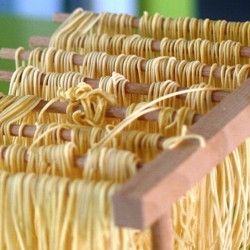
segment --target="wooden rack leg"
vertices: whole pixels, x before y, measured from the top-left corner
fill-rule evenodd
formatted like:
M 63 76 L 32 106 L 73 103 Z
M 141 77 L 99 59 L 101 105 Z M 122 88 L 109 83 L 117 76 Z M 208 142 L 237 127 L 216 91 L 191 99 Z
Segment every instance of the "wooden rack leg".
M 152 226 L 152 249 L 157 250 L 173 250 L 173 236 L 172 225 L 171 210 L 171 206 L 170 206 L 163 216 L 158 219 Z

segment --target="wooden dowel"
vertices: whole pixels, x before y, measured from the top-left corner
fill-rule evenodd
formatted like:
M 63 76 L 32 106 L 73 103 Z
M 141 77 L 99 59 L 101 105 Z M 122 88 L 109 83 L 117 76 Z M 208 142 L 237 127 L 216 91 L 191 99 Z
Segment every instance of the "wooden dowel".
M 29 138 L 33 138 L 37 128 L 36 126 L 28 125 L 24 125 L 26 126 L 22 127 L 21 136 Z M 63 128 L 61 128 L 60 131 L 60 135 L 62 140 L 69 141 L 71 141 L 71 129 Z M 16 124 L 11 124 L 10 127 L 10 131 L 9 131 L 11 136 L 19 136 L 20 134 L 20 126 L 22 125 Z M 149 115 L 151 114 L 153 116 L 149 118 L 149 117 L 145 115 L 137 119 L 140 119 L 138 120 L 150 119 L 154 121 L 154 120 L 158 120 L 157 114 L 158 116 L 159 112 L 153 111 L 155 112 L 150 112 Z M 158 150 L 159 149 L 163 149 L 163 144 L 164 142 L 167 138 L 163 136 L 161 137 L 160 137 L 157 143 Z M 192 122 L 194 123 L 198 121 L 203 115 L 199 114 L 195 114 Z M 46 103 L 42 103 L 42 104 L 38 106 L 43 106 Z M 49 112 L 50 109 L 49 109 L 45 111 L 48 112 Z M 55 107 L 54 110 L 52 107 L 52 111 L 55 111 Z M 110 107 L 110 109 L 113 108 L 115 107 Z M 122 118 L 125 118 L 125 114 L 124 117 Z M 36 109 L 37 108 L 33 109 L 36 110 Z M 109 112 L 110 111 L 106 112 L 109 113 Z M 40 107 L 39 108 L 40 111 Z
M 13 71 L 10 71 L 0 70 L 0 81 L 6 82 L 10 82 L 11 79 L 13 74 Z
M 50 41 L 50 37 L 46 36 L 31 36 L 29 40 L 29 45 L 32 47 L 36 47 L 38 46 L 45 47 L 49 46 Z M 246 47 L 242 46 L 240 49 L 240 57 L 250 58 L 250 47 Z M 155 40 L 156 41 L 152 41 L 152 51 L 156 52 L 160 52 L 161 50 L 161 45 L 160 47 L 161 41 Z
M 56 23 L 61 23 L 63 22 L 69 17 L 70 13 L 54 13 L 53 18 L 52 16 L 52 20 Z
M 47 47 L 49 45 L 50 41 L 51 38 L 47 36 L 31 36 L 29 40 L 29 46 L 32 47 L 36 47 L 38 46 L 43 47 Z
M 22 129 L 21 135 L 22 137 L 33 138 L 35 133 L 38 127 L 30 125 L 25 125 Z M 67 141 L 71 141 L 71 129 L 63 128 L 61 128 L 60 131 L 60 138 L 63 140 Z M 9 132 L 11 136 L 19 136 L 20 134 L 20 126 L 22 125 L 16 124 L 11 124 L 10 126 L 10 130 Z
M 105 115 L 107 117 L 114 118 L 125 119 L 126 115 L 126 107 L 121 107 L 109 106 L 111 107 L 107 107 Z M 67 102 L 55 102 L 48 107 L 45 112 L 65 114 L 68 104 Z M 139 117 L 138 116 L 138 120 L 153 121 L 158 121 L 160 110 L 155 110 L 157 111 L 152 111 L 145 114 Z M 35 126 L 30 126 L 26 125 L 22 130 L 22 135 L 26 137 L 32 138 L 34 135 L 36 128 Z M 70 133 L 70 129 L 62 129 L 61 131 L 61 135 L 63 140 L 70 141 L 71 139 Z M 16 136 L 19 134 L 19 129 L 20 125 L 16 124 L 12 124 L 10 127 L 10 134 Z M 34 111 L 41 111 L 44 106 L 49 102 L 47 101 L 42 100 L 33 110 Z M 203 115 L 199 114 L 195 114 L 193 118 L 193 123 L 197 122 Z M 162 148 L 162 145 L 164 138 L 161 138 L 161 139 L 158 144 L 159 148 L 163 149 Z M 83 110 L 83 107 L 79 105 L 76 110 Z
M 4 48 L 2 48 L 0 52 L 0 57 L 3 59 L 11 59 L 11 60 L 15 59 L 15 57 L 16 49 Z M 77 54 L 73 56 L 73 64 L 81 66 L 83 62 L 84 56 L 85 55 L 81 55 Z M 24 50 L 19 53 L 19 59 L 22 60 L 28 60 L 31 51 Z M 211 66 L 204 66 L 203 70 L 202 71 L 202 76 L 204 77 L 208 77 L 210 76 Z M 215 78 L 221 78 L 221 68 L 219 67 L 213 71 L 213 75 L 211 75 Z M 144 60 L 141 64 L 141 70 L 145 70 L 146 69 L 147 61 L 148 60 Z
M 170 208 L 167 208 L 165 213 L 153 224 L 151 228 L 152 236 L 152 249 L 157 250 L 173 250 L 174 248 L 172 219 L 171 214 L 171 206 L 168 207 Z M 168 204 L 165 205 L 168 206 Z
M 71 167 L 75 167 L 78 168 L 83 169 L 86 162 L 86 160 L 87 156 L 85 155 L 81 156 L 75 156 L 73 160 L 74 160 L 74 166 Z M 143 168 L 144 164 L 143 162 L 138 162 L 136 166 L 137 170 L 139 170 Z M 26 152 L 24 159 L 27 163 L 29 159 L 29 154 L 27 153 Z M 7 149 L 7 146 L 6 148 L 2 150 L 3 154 L 3 158 L 6 157 L 4 156 Z
M 111 106 L 110 106 L 106 108 L 105 117 L 123 119 L 127 116 L 126 115 L 127 107 Z M 68 104 L 68 102 L 54 102 L 47 108 L 46 108 L 45 112 L 63 114 L 65 115 Z M 138 120 L 153 121 L 158 121 L 160 110 L 156 110 L 147 113 L 138 117 Z M 49 101 L 41 100 L 38 104 L 32 111 L 41 111 L 45 106 L 48 102 Z M 194 117 L 194 122 L 195 122 L 203 115 L 198 114 L 197 113 Z M 79 105 L 73 110 L 83 110 L 83 106 Z
M 240 57 L 250 58 L 250 47 L 248 47 L 242 46 L 240 50 Z
M 84 167 L 86 160 L 87 156 L 85 155 L 81 156 L 75 156 L 74 159 L 74 166 L 71 167 L 81 168 L 80 169 L 84 168 Z M 144 164 L 143 162 L 139 162 L 137 165 L 137 170 L 141 170 L 139 169 L 143 168 Z M 27 163 L 29 160 L 29 154 L 27 151 L 24 157 L 24 159 Z M 7 146 L 3 149 L 2 150 L 2 157 L 5 158 L 5 154 L 7 150 Z
M 128 82 L 125 85 L 125 92 L 130 94 L 147 95 L 149 91 L 151 84 L 136 83 Z M 231 93 L 230 91 L 222 90 L 215 90 L 217 91 L 212 91 L 212 101 L 215 102 L 219 102 L 222 100 Z M 8 82 L 10 81 L 13 74 L 13 72 L 0 70 L 0 81 L 4 81 Z M 99 79 L 96 79 L 85 77 L 84 82 L 88 84 L 94 89 L 99 87 Z M 188 94 L 184 94 L 176 96 L 176 98 L 181 99 L 185 99 L 187 95 Z M 176 91 L 181 91 L 187 89 L 187 88 L 178 87 Z M 41 85 L 46 75 L 46 74 L 43 74 L 41 80 Z

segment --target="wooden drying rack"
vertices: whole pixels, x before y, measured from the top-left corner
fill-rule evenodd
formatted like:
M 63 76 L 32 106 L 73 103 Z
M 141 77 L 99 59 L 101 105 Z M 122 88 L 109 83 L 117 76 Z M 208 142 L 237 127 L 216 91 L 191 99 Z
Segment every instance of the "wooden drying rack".
M 202 179 L 208 173 L 225 157 L 244 141 L 250 134 L 250 79 L 247 79 L 243 84 L 231 93 L 224 95 L 220 103 L 207 114 L 202 116 L 196 123 L 189 128 L 188 133 L 202 136 L 205 140 L 205 147 L 201 147 L 197 140 L 191 139 L 183 141 L 178 147 L 170 150 L 165 150 L 148 163 L 144 164 L 138 173 L 126 183 L 113 197 L 113 202 L 114 218 L 116 226 L 133 228 L 141 230 L 152 226 L 152 242 L 154 250 L 169 250 L 173 249 L 173 245 L 171 213 L 171 205 Z M 63 21 L 67 15 L 58 13 L 55 17 L 56 21 Z M 1 79 L 9 79 L 11 73 L 0 71 Z M 13 51 L 1 50 L 1 56 L 7 58 Z M 82 56 L 76 56 L 74 60 L 76 63 L 82 60 Z M 22 59 L 26 57 L 28 52 L 24 51 L 20 55 Z M 90 84 L 96 84 L 96 80 L 92 79 L 88 79 Z M 133 23 L 138 26 L 138 21 L 136 18 Z

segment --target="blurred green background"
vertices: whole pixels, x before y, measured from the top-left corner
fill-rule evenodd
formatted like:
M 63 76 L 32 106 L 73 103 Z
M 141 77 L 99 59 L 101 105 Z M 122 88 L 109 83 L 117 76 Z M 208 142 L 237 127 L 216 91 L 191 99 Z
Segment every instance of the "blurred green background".
M 0 48 L 13 48 L 24 47 L 25 49 L 29 49 L 29 37 L 33 35 L 39 35 L 50 36 L 59 25 L 54 23 L 51 20 L 43 19 L 30 18 L 11 14 L 0 14 Z M 13 60 L 0 59 L 0 70 L 9 70 L 13 71 L 15 69 L 15 65 Z M 0 92 L 7 94 L 9 85 L 9 83 L 0 81 Z
M 197 5 L 197 0 L 153 0 L 155 1 L 149 0 L 139 0 L 138 10 L 140 17 L 143 13 L 143 11 L 147 11 L 151 15 L 155 14 L 153 13 L 158 13 L 164 16 L 175 17 L 197 17 L 198 12 Z

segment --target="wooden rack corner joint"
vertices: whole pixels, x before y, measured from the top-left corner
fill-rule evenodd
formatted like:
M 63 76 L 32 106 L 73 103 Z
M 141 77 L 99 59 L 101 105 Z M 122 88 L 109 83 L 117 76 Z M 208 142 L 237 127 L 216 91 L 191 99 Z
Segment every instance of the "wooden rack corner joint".
M 160 234 L 165 232 L 165 237 L 157 237 L 154 239 L 157 249 L 172 249 L 172 244 L 167 242 L 166 232 L 171 232 L 171 221 L 167 219 L 171 204 L 184 194 L 212 169 L 218 163 L 231 152 L 250 135 L 250 129 L 247 125 L 250 120 L 250 93 L 247 93 L 250 86 L 250 78 L 246 82 L 221 102 L 207 114 L 203 117 L 189 129 L 189 133 L 194 133 L 202 136 L 206 141 L 206 145 L 203 149 L 195 140 L 189 140 L 182 143 L 177 148 L 170 150 L 166 150 L 140 170 L 137 175 L 127 182 L 122 189 L 115 194 L 113 198 L 115 221 L 118 226 L 123 226 L 142 229 L 154 224 L 157 231 Z M 171 239 L 171 233 L 167 236 Z

